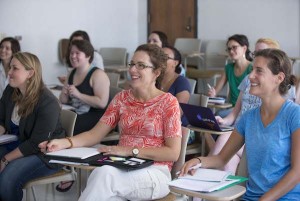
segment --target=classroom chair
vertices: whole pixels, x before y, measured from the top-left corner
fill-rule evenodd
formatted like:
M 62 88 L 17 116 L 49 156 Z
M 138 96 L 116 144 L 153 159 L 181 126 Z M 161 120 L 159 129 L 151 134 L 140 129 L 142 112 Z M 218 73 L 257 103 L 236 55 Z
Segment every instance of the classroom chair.
M 69 169 L 63 169 L 54 174 L 47 176 L 35 179 L 28 182 L 27 183 L 24 187 L 26 191 L 26 201 L 30 201 L 30 193 L 32 193 L 34 201 L 36 201 L 35 191 L 34 190 L 34 186 L 38 185 L 51 184 L 52 184 L 52 194 L 54 195 L 55 191 L 54 184 L 59 182 L 64 181 L 76 180 L 77 176 L 77 174 L 74 168 L 72 167 Z M 61 120 L 62 126 L 66 131 L 66 135 L 70 137 L 73 136 L 73 133 L 77 115 L 75 112 L 68 110 L 62 110 L 61 113 Z
M 106 72 L 107 75 L 110 81 L 110 86 L 114 87 L 118 87 L 120 76 L 120 74 L 111 72 Z
M 192 95 L 195 91 L 196 86 L 197 82 L 196 80 L 189 78 L 187 78 L 191 87 L 191 93 Z

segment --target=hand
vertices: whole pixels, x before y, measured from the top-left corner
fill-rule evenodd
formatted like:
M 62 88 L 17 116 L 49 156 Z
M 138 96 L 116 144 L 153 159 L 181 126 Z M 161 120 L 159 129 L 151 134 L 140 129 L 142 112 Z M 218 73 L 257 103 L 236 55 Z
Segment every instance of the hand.
M 103 146 L 98 148 L 99 152 L 103 153 L 103 155 L 110 155 L 127 156 L 131 156 L 132 154 L 132 149 L 133 149 L 132 147 L 118 146 Z
M 74 97 L 79 98 L 80 94 L 81 94 L 78 90 L 74 85 L 70 85 L 68 89 L 68 91 L 69 95 Z
M 214 87 L 211 87 L 208 91 L 208 96 L 211 97 L 215 97 L 216 96 L 216 92 Z
M 215 116 L 216 119 L 219 124 L 225 124 L 225 120 L 223 118 L 219 116 Z
M 49 142 L 47 141 L 41 142 L 39 145 L 40 150 L 44 153 L 56 151 L 63 149 L 69 148 L 70 146 L 70 142 L 65 138 L 61 139 L 54 139 Z
M 190 160 L 185 163 L 181 169 L 179 176 L 183 176 L 187 174 L 188 173 L 190 173 L 191 175 L 195 175 L 194 174 L 196 170 L 190 170 L 190 168 L 198 164 L 199 164 L 199 159 L 195 158 L 194 158 Z
M 69 94 L 69 86 L 67 85 L 66 87 L 65 84 L 62 90 L 62 93 L 68 96 Z
M 59 81 L 63 84 L 64 84 L 66 80 L 66 76 L 59 76 L 57 77 Z

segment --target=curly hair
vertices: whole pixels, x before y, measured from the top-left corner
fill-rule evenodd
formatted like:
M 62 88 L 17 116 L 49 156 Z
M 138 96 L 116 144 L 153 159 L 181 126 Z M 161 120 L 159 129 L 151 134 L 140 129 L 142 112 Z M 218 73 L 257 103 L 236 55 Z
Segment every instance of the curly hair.
M 149 55 L 151 63 L 152 63 L 154 67 L 153 70 L 156 71 L 160 71 L 160 75 L 157 77 L 156 82 L 156 87 L 159 88 L 160 88 L 161 84 L 165 71 L 168 57 L 167 56 L 162 49 L 156 45 L 152 44 L 144 44 L 139 46 L 138 46 L 135 52 L 142 51 L 146 52 Z

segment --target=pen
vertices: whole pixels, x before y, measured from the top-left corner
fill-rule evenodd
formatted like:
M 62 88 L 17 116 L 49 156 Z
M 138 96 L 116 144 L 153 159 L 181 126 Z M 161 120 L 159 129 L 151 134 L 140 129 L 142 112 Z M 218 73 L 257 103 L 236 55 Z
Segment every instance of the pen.
M 189 171 L 194 170 L 200 168 L 202 164 L 200 163 L 196 165 L 189 168 Z M 181 171 L 179 171 L 175 173 L 177 174 L 175 175 L 179 175 L 181 172 Z
M 211 86 L 208 82 L 207 84 L 208 88 L 211 89 L 213 88 Z

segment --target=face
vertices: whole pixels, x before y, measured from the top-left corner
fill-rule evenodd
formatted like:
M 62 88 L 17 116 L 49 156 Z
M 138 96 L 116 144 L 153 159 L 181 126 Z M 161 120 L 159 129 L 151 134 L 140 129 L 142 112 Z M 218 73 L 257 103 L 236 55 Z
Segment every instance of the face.
M 254 59 L 253 68 L 252 72 L 249 75 L 250 82 L 251 84 L 250 93 L 261 98 L 265 96 L 270 95 L 275 93 L 279 93 L 278 89 L 279 85 L 282 81 L 284 78 L 284 74 L 282 73 L 277 74 L 279 75 L 274 75 L 268 67 L 267 65 L 269 60 L 263 57 L 259 56 Z
M 168 55 L 167 66 L 166 70 L 165 71 L 165 75 L 169 74 L 170 73 L 174 73 L 175 71 L 176 66 L 178 63 L 178 61 L 174 60 L 174 54 L 172 50 L 168 48 L 163 48 L 164 53 Z
M 255 51 L 257 51 L 269 48 L 269 46 L 267 44 L 263 43 L 257 43 L 255 46 Z
M 229 55 L 232 60 L 237 60 L 244 57 L 247 47 L 246 46 L 242 46 L 237 42 L 233 40 L 230 40 L 227 45 L 227 50 Z
M 87 65 L 89 65 L 89 58 L 91 57 L 86 57 L 86 54 L 78 49 L 75 45 L 72 45 L 70 53 L 70 59 L 69 57 L 72 67 L 76 68 L 85 67 Z
M 13 58 L 10 64 L 10 69 L 8 73 L 9 79 L 9 83 L 11 87 L 18 88 L 22 91 L 25 91 L 27 83 L 27 80 L 33 75 L 34 71 L 32 70 L 26 70 L 24 66 L 20 61 L 15 58 Z
M 72 41 L 77 40 L 84 40 L 82 36 L 74 36 L 72 39 Z
M 138 69 L 135 65 L 129 68 L 129 73 L 131 77 L 130 84 L 132 86 L 133 90 L 134 88 L 147 87 L 152 85 L 155 86 L 155 82 L 157 77 L 158 77 L 157 73 L 155 73 L 151 67 L 153 64 L 151 63 L 149 55 L 146 52 L 142 51 L 138 51 L 136 52 L 135 52 L 130 63 L 133 64 L 141 64 L 150 67 L 147 67 L 143 69 Z
M 162 42 L 157 34 L 153 33 L 151 33 L 148 39 L 148 43 L 150 44 L 154 44 L 160 47 L 162 47 Z
M 0 59 L 3 60 L 10 60 L 12 56 L 11 44 L 9 41 L 6 41 L 2 43 L 0 47 Z

